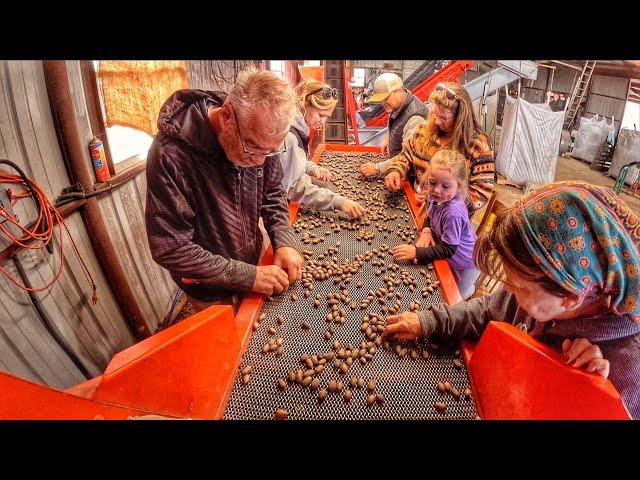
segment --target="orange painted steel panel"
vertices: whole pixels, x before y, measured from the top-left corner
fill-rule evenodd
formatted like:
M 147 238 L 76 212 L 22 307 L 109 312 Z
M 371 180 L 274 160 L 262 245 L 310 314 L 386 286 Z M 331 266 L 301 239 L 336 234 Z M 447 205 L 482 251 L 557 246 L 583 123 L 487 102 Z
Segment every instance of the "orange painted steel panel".
M 536 340 L 508 323 L 493 321 L 488 325 L 468 364 L 468 368 L 478 411 L 483 419 L 631 419 L 618 392 L 610 381 L 598 375 L 566 365 L 560 353 Z
M 230 376 L 234 377 L 241 346 L 236 322 L 231 306 L 214 305 L 171 327 L 115 355 L 102 377 L 102 381 L 93 396 L 96 400 L 148 410 L 159 414 L 180 417 L 211 419 L 218 415 L 225 396 Z
M 309 78 L 317 80 L 319 82 L 324 83 L 324 66 L 308 66 L 298 65 L 298 70 L 302 79 L 306 79 Z
M 475 62 L 468 60 L 459 60 L 450 63 L 442 69 L 429 77 L 412 89 L 412 93 L 418 97 L 421 101 L 426 101 L 432 91 L 439 82 L 458 81 L 460 76 L 467 70 L 473 66 Z M 388 120 L 388 114 L 385 112 L 365 122 L 367 126 L 387 126 Z
M 139 416 L 148 414 L 152 412 L 128 408 L 88 399 L 31 382 L 0 371 L 0 419 L 5 420 L 90 420 L 95 419 L 124 420 L 131 416 Z

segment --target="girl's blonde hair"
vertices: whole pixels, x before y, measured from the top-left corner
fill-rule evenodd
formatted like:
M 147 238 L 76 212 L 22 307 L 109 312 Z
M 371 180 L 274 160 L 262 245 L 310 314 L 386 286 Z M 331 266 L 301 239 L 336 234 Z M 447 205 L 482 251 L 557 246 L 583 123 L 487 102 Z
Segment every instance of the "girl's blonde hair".
M 436 152 L 431 159 L 429 163 L 429 169 L 423 174 L 420 184 L 422 188 L 427 188 L 430 169 L 434 167 L 450 170 L 458 185 L 458 196 L 464 203 L 468 196 L 468 188 L 469 168 L 466 158 L 460 153 L 456 151 L 447 149 L 443 149 Z
M 337 104 L 337 100 L 331 97 L 327 99 L 321 90 L 323 89 L 333 90 L 331 86 L 313 79 L 303 79 L 294 89 L 298 98 L 298 109 L 304 113 L 307 107 L 312 107 L 321 110 L 327 110 L 333 108 Z M 316 90 L 320 90 L 312 94 L 310 94 Z
M 454 114 L 455 120 L 453 135 L 450 146 L 465 155 L 470 155 L 470 150 L 473 138 L 477 135 L 483 133 L 483 131 L 475 115 L 471 99 L 466 89 L 461 84 L 450 82 L 445 82 L 446 89 L 440 90 L 434 90 L 430 95 L 428 101 L 433 105 L 437 105 L 450 110 Z M 433 107 L 427 120 L 428 130 L 432 137 L 438 136 L 439 132 L 439 128 L 435 123 L 435 115 Z M 451 98 L 451 93 L 455 93 L 455 98 Z
M 420 179 L 420 187 L 425 191 L 428 187 L 429 172 L 432 167 L 436 167 L 450 170 L 458 185 L 458 197 L 461 201 L 466 202 L 468 195 L 468 187 L 469 169 L 466 158 L 460 153 L 456 151 L 447 149 L 443 149 L 437 151 L 430 160 L 429 167 L 424 173 Z M 428 202 L 424 202 L 421 207 L 419 213 L 421 215 L 428 209 Z

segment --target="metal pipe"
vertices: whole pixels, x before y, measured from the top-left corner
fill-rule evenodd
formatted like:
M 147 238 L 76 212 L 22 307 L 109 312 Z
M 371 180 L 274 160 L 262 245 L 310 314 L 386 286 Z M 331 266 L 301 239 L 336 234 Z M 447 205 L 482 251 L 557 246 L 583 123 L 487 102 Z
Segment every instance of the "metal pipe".
M 27 292 L 34 308 L 43 326 L 47 330 L 54 340 L 63 350 L 74 364 L 80 371 L 84 375 L 85 379 L 90 379 L 92 376 L 66 341 L 58 331 L 42 306 L 39 299 L 32 290 Z M 33 288 L 17 255 L 13 255 L 12 260 L 24 285 L 28 288 Z
M 82 217 L 97 258 L 105 274 L 106 279 L 123 314 L 135 338 L 139 340 L 149 337 L 151 333 L 137 302 L 110 238 L 99 208 L 98 200 L 92 196 L 81 211 Z M 87 192 L 94 188 L 84 154 L 85 149 L 81 142 L 75 121 L 75 117 L 65 61 L 51 61 L 43 61 L 43 67 L 53 118 L 58 132 L 61 149 L 72 181 L 79 182 Z
M 582 68 L 569 64 L 560 61 L 554 60 L 550 60 L 550 62 L 558 63 L 559 64 L 579 71 L 582 72 Z

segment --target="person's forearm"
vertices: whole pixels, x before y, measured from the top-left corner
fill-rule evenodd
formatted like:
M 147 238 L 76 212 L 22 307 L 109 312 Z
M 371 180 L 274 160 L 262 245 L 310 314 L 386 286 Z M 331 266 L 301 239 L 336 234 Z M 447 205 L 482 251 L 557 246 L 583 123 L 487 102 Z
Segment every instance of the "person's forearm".
M 452 245 L 442 242 L 442 243 L 429 247 L 416 247 L 416 256 L 418 263 L 423 264 L 430 263 L 437 259 L 444 259 L 451 258 L 454 254 L 457 248 L 457 245 Z
M 192 242 L 167 242 L 167 238 L 161 238 L 150 237 L 150 243 L 153 259 L 161 266 L 169 271 L 174 277 L 188 279 L 198 284 L 216 287 L 227 290 L 250 291 L 255 281 L 256 273 L 256 266 L 232 259 L 228 259 L 210 252 Z M 158 247 L 162 243 L 162 248 Z
M 500 288 L 490 294 L 482 297 L 460 302 L 452 306 L 444 304 L 434 306 L 429 310 L 425 310 L 418 312 L 422 328 L 426 337 L 434 336 L 447 341 L 457 341 L 466 337 L 479 338 L 490 321 L 495 320 L 505 320 L 511 322 L 515 316 L 518 306 L 514 296 Z
M 292 186 L 288 193 L 289 200 L 303 204 L 307 207 L 323 211 L 337 209 L 341 209 L 347 198 L 334 192 L 329 189 L 320 187 L 312 183 L 311 179 L 308 174 L 303 174 Z

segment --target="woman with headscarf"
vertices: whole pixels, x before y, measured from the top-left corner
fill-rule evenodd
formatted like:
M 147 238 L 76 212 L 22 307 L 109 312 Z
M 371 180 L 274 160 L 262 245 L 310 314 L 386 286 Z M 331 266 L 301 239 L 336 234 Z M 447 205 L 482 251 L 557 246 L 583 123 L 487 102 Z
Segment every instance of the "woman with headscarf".
M 541 341 L 561 350 L 568 364 L 609 378 L 620 394 L 632 417 L 640 420 L 640 262 L 640 220 L 610 189 L 581 182 L 558 182 L 534 190 L 511 207 L 499 213 L 491 230 L 478 238 L 474 252 L 475 261 L 481 272 L 501 279 L 505 285 L 491 294 L 452 306 L 442 305 L 420 313 L 406 312 L 389 318 L 384 334 L 406 339 L 434 336 L 449 340 L 458 340 L 465 337 L 479 338 L 491 319 L 508 321 Z

